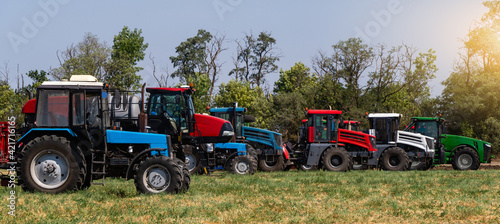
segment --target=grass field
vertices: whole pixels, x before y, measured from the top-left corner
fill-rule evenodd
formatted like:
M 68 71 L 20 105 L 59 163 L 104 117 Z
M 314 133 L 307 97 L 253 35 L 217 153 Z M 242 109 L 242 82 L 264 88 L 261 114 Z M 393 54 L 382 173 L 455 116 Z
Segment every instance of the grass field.
M 15 217 L 9 216 L 8 199 L 11 188 L 0 188 L 2 199 L 0 223 L 77 223 L 82 222 L 99 223 L 134 222 L 171 223 L 175 222 L 194 223 L 268 222 L 273 223 L 430 223 L 457 222 L 500 223 L 500 170 L 484 170 L 463 172 L 434 170 L 423 172 L 413 171 L 409 172 L 357 171 L 339 173 L 319 171 L 309 172 L 292 171 L 288 172 L 265 173 L 261 172 L 251 176 L 234 175 L 224 172 L 217 172 L 211 176 L 193 176 L 190 190 L 186 194 L 172 195 L 137 195 L 133 182 L 120 179 L 106 179 L 106 186 L 95 186 L 83 191 L 54 195 L 23 192 L 19 187 L 15 188 L 17 199 Z

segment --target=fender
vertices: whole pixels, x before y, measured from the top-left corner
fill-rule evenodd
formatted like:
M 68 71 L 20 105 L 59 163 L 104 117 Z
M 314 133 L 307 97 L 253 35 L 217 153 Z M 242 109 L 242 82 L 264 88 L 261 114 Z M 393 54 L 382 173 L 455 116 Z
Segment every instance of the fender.
M 285 144 L 282 149 L 283 151 L 284 156 L 286 160 L 289 160 L 290 158 L 288 150 L 285 148 Z
M 165 156 L 164 153 L 162 153 L 160 152 L 167 151 L 167 149 L 159 148 L 150 148 L 152 149 L 147 149 L 141 152 L 133 158 L 133 159 L 131 163 L 127 169 L 126 175 L 125 178 L 126 180 L 130 180 L 129 179 L 131 172 L 130 172 L 133 168 L 140 160 L 141 157 L 147 153 L 154 151 L 159 151 L 160 153 L 158 154 Z

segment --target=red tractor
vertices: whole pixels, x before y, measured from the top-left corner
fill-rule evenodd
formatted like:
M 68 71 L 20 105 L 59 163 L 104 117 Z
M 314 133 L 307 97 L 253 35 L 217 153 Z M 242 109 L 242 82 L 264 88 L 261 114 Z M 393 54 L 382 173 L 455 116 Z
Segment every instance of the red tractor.
M 342 112 L 337 110 L 308 110 L 307 115 L 308 119 L 303 121 L 304 125 L 300 129 L 298 144 L 294 148 L 286 147 L 290 154 L 290 159 L 298 168 L 303 170 L 321 168 L 331 171 L 346 171 L 352 169 L 353 164 L 367 164 L 377 150 L 375 146 L 375 136 L 369 135 L 361 132 L 348 130 L 339 128 L 340 124 L 344 124 L 340 116 Z

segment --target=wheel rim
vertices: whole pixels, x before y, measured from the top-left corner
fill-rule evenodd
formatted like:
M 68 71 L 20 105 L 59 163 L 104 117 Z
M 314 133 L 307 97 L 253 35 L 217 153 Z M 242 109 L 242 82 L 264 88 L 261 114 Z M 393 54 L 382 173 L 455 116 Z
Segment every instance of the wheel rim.
M 169 172 L 166 168 L 162 166 L 156 165 L 157 166 L 152 166 L 148 168 L 145 172 L 144 179 L 144 181 L 149 189 L 154 192 L 161 192 L 166 190 L 170 184 L 171 177 Z
M 310 170 L 314 167 L 311 165 L 301 165 L 302 169 L 305 170 Z
M 248 172 L 249 168 L 249 164 L 245 161 L 239 161 L 236 165 L 236 169 L 237 173 L 242 174 L 244 174 Z
M 469 168 L 472 164 L 473 160 L 472 156 L 471 156 L 468 154 L 461 154 L 458 158 L 457 164 L 461 169 L 465 169 Z
M 335 156 L 332 156 L 330 160 L 330 164 L 331 166 L 336 168 L 343 164 L 343 159 L 342 157 L 338 155 L 333 155 Z
M 391 155 L 389 158 L 389 165 L 390 167 L 394 167 L 398 166 L 401 162 L 399 155 Z
M 274 168 L 276 166 L 277 162 L 275 161 L 276 162 L 268 161 L 270 162 L 266 161 L 265 160 L 264 165 L 265 167 L 270 168 Z
M 69 163 L 67 159 L 63 154 L 59 152 L 54 150 L 49 149 L 37 153 L 31 162 L 30 172 L 33 179 L 36 184 L 41 187 L 47 189 L 54 189 L 59 187 L 67 181 L 70 170 L 68 165 Z
M 187 167 L 190 172 L 195 169 L 196 165 L 196 157 L 195 159 L 194 155 L 190 154 L 186 154 L 185 157 L 186 162 L 185 160 L 185 162 Z

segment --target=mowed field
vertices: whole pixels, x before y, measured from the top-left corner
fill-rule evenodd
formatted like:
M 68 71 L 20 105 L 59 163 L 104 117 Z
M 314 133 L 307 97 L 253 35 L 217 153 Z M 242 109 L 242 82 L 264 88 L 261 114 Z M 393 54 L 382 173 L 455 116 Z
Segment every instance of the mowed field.
M 254 223 L 438 223 L 449 222 L 500 223 L 500 170 L 459 171 L 434 169 L 429 171 L 388 172 L 373 170 L 340 173 L 321 171 L 304 172 L 295 170 L 271 173 L 258 172 L 251 176 L 234 175 L 224 171 L 216 172 L 209 176 L 192 176 L 192 185 L 187 193 L 175 195 L 141 195 L 137 194 L 132 180 L 128 181 L 121 179 L 106 179 L 106 186 L 93 186 L 86 190 L 55 195 L 39 193 L 27 193 L 15 187 L 16 203 L 15 217 L 9 215 L 9 199 L 11 188 L 0 188 L 1 201 L 0 212 L 0 223 L 125 223 L 231 223 L 235 222 Z

